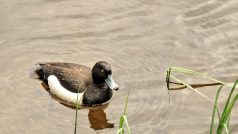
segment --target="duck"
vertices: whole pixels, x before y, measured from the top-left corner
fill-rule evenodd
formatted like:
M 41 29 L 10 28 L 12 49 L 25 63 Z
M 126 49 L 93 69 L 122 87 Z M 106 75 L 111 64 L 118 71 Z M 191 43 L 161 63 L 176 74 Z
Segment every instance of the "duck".
M 58 101 L 62 104 L 70 108 L 74 108 L 78 105 L 83 108 L 91 108 L 101 106 L 107 106 L 107 105 L 111 99 L 113 94 L 113 90 L 118 91 L 119 87 L 115 82 L 112 77 L 112 71 L 111 67 L 109 63 L 105 61 L 99 61 L 91 68 L 87 66 L 81 65 L 74 63 L 49 62 L 43 63 L 36 63 L 37 68 L 33 70 L 33 74 L 34 78 L 40 80 L 43 87 L 46 91 L 48 91 L 52 98 Z

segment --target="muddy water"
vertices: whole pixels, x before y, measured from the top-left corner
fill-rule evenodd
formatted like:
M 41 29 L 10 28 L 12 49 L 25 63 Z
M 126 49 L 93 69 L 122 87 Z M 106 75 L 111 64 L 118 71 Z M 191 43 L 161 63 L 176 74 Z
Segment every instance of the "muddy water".
M 120 86 L 120 90 L 114 93 L 113 99 L 106 111 L 109 121 L 114 123 L 118 128 L 118 121 L 124 107 L 124 99 L 130 87 L 131 91 L 129 100 L 128 117 L 132 133 L 137 134 L 143 133 L 154 134 L 184 134 L 188 133 L 199 134 L 204 134 L 209 132 L 212 104 L 192 91 L 186 90 L 171 93 L 171 103 L 169 104 L 165 81 L 164 72 L 171 62 L 173 56 L 172 65 L 185 67 L 208 73 L 216 78 L 225 81 L 232 82 L 238 77 L 238 49 L 238 7 L 238 2 L 234 0 L 166 0 L 128 0 L 107 1 L 93 0 L 82 1 L 78 0 L 37 0 L 33 1 L 27 0 L 14 0 L 8 1 L 2 0 L 0 6 L 0 51 L 0 70 L 1 74 L 0 81 L 0 107 L 0 131 L 4 134 L 20 133 L 29 134 L 35 133 L 42 134 L 56 133 L 60 134 L 73 133 L 74 127 L 74 117 L 75 111 L 65 107 L 50 98 L 47 92 L 43 91 L 39 82 L 28 78 L 28 70 L 38 61 L 51 61 L 72 62 L 92 66 L 99 60 L 106 60 L 112 65 L 114 79 Z M 78 133 L 83 134 L 90 134 L 94 133 L 103 134 L 111 134 L 116 132 L 116 128 L 100 130 L 96 132 L 90 128 L 87 116 L 88 110 L 79 110 Z M 200 90 L 212 99 L 217 91 L 211 88 Z M 223 91 L 221 104 L 226 96 L 227 91 Z M 232 116 L 236 119 L 238 116 L 235 112 Z M 233 120 L 232 125 L 236 124 L 238 120 Z

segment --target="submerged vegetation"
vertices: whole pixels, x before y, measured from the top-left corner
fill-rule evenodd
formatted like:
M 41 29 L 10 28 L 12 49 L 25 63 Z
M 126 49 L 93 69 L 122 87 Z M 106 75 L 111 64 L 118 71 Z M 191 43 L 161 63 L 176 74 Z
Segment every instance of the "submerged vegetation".
M 213 134 L 215 127 L 214 129 L 214 124 L 216 115 L 217 113 L 218 121 L 218 125 L 216 129 L 216 133 L 218 134 L 222 134 L 224 131 L 226 134 L 230 134 L 232 132 L 229 125 L 231 117 L 231 112 L 234 105 L 238 98 L 238 93 L 235 93 L 236 86 L 238 82 L 238 79 L 234 84 L 230 83 L 226 83 L 213 78 L 206 74 L 187 69 L 183 68 L 175 67 L 171 67 L 167 70 L 166 75 L 167 76 L 166 78 L 167 86 L 168 90 L 179 90 L 187 88 L 191 89 L 205 98 L 209 101 L 213 103 L 213 102 L 209 97 L 194 89 L 197 88 L 209 86 L 215 86 L 220 85 L 220 87 L 218 89 L 215 99 L 214 104 L 210 129 L 210 134 Z M 214 83 L 198 84 L 190 84 L 175 77 L 173 73 L 177 73 L 190 75 L 206 79 L 211 81 Z M 232 87 L 232 88 L 228 97 L 225 104 L 222 114 L 220 114 L 217 102 L 218 102 L 219 96 L 221 89 L 225 86 L 227 86 Z M 171 89 L 170 84 L 173 84 L 181 86 L 180 87 L 172 88 Z M 177 81 L 175 82 L 171 81 L 171 79 Z

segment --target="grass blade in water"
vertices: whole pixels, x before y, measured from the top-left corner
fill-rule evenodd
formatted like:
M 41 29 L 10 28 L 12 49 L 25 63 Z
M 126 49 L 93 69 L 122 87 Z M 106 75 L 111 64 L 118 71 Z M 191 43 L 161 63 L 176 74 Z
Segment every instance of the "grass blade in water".
M 215 115 L 217 110 L 217 112 L 219 117 L 219 112 L 217 107 L 217 103 L 220 92 L 223 86 L 220 86 L 220 87 L 217 92 L 215 100 L 213 109 L 212 118 L 210 129 L 210 134 L 214 133 L 213 132 L 214 124 Z
M 125 124 L 126 125 L 128 134 L 130 134 L 130 129 L 126 115 L 128 103 L 128 100 L 130 91 L 130 89 L 126 98 L 124 111 L 122 116 L 121 114 L 119 125 L 119 127 L 117 131 L 117 134 L 124 134 L 124 130 L 125 132 L 123 125 Z
M 238 81 L 237 79 L 234 85 L 233 84 L 232 90 L 231 90 L 228 98 L 225 105 L 222 115 L 220 122 L 219 120 L 219 125 L 217 129 L 217 134 L 221 134 L 223 131 L 223 129 L 227 130 L 225 131 L 229 133 L 228 129 L 229 127 L 229 121 L 231 113 L 231 111 L 234 105 L 238 98 L 238 92 L 235 96 L 235 97 L 232 98 L 232 101 L 231 98 L 233 94 L 235 89 L 238 82 Z

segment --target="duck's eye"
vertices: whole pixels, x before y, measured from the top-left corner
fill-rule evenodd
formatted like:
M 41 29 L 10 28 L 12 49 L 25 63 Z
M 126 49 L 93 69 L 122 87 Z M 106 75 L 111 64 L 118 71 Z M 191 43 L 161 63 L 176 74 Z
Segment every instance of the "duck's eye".
M 102 69 L 99 70 L 103 73 L 104 73 L 104 70 Z

